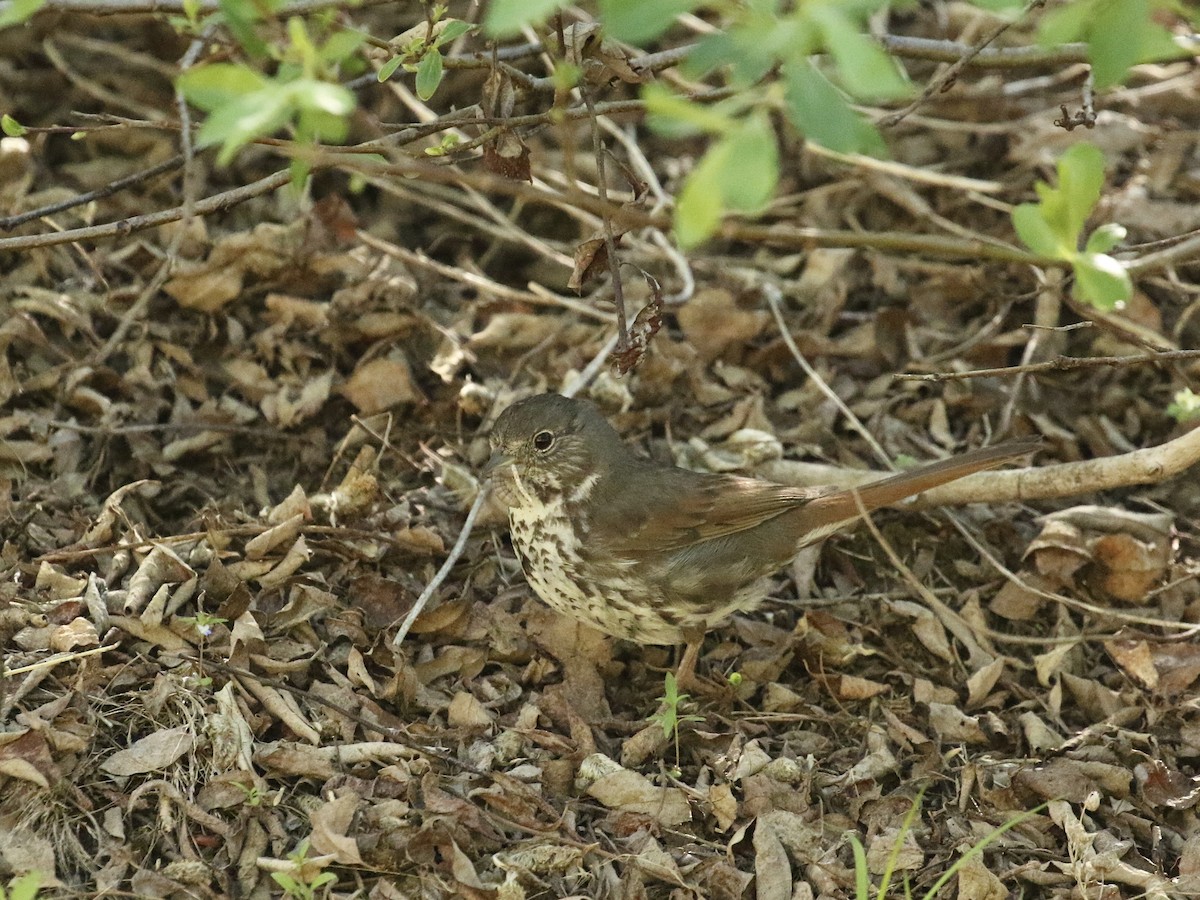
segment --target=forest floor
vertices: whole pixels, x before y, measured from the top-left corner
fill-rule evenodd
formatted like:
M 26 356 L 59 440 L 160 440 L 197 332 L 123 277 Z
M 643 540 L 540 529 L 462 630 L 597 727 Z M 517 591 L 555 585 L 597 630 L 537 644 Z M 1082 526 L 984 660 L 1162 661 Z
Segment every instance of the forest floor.
M 853 897 L 857 838 L 872 878 L 924 892 L 965 856 L 945 894 L 964 898 L 1200 895 L 1200 638 L 1200 472 L 1100 493 L 1081 482 L 1055 499 L 883 512 L 780 573 L 768 604 L 709 633 L 700 671 L 726 694 L 682 700 L 673 729 L 660 700 L 676 651 L 612 640 L 549 611 L 527 588 L 496 502 L 486 503 L 458 559 L 398 648 L 392 638 L 457 541 L 479 489 L 491 423 L 506 405 L 531 393 L 572 388 L 615 335 L 608 273 L 588 272 L 582 296 L 568 288 L 578 247 L 601 229 L 591 212 L 505 194 L 472 153 L 442 159 L 447 183 L 332 167 L 317 173 L 307 196 L 283 187 L 154 228 L 21 248 L 0 245 L 0 641 L 0 876 L 40 870 L 49 896 L 247 897 L 310 890 L 333 897 Z M 1051 369 L 943 381 L 895 377 L 1197 347 L 1200 267 L 1194 259 L 1142 275 L 1126 308 L 1103 314 L 1072 301 L 1060 275 L 987 257 L 949 258 L 903 246 L 783 246 L 726 236 L 681 256 L 635 230 L 620 245 L 630 315 L 652 300 L 651 273 L 666 296 L 662 328 L 628 375 L 605 366 L 583 390 L 641 453 L 694 468 L 786 477 L 790 460 L 884 469 L 825 385 L 894 460 L 930 460 L 1007 437 L 1042 436 L 1035 468 L 1160 446 L 1189 432 L 1167 409 L 1200 374 L 1196 360 Z M 1094 129 L 1057 127 L 1061 105 L 1078 108 L 1080 70 L 970 70 L 885 135 L 893 164 L 830 157 L 782 130 L 781 189 L 762 221 L 810 228 L 1016 243 L 1008 215 L 1069 145 L 1087 139 L 1105 152 L 1108 180 L 1094 222 L 1121 222 L 1136 246 L 1200 229 L 1200 84 L 1193 64 L 1138 67 L 1125 86 L 1099 95 Z M 177 165 L 81 205 L 44 209 L 171 159 L 179 150 L 171 75 L 188 44 L 156 16 L 44 16 L 0 34 L 0 94 L 25 126 L 73 126 L 85 135 L 36 130 L 0 153 L 0 216 L 43 211 L 0 239 L 83 228 L 199 201 L 287 169 L 274 146 L 254 146 L 220 169 L 207 151 L 190 164 L 186 191 Z M 626 176 L 649 168 L 671 194 L 704 145 L 652 135 L 636 111 L 612 117 L 610 191 L 617 202 L 650 205 Z M 479 101 L 483 73 L 460 69 L 426 105 L 394 84 L 362 86 L 351 142 L 368 140 Z M 591 128 L 583 118 L 519 130 L 539 190 L 596 178 Z M 912 35 L 956 37 L 924 12 L 896 24 Z M 513 114 L 544 112 L 548 97 L 520 95 Z M 380 11 L 358 11 L 358 22 L 387 37 Z M 908 62 L 918 87 L 936 75 L 934 63 Z M 613 84 L 602 99 L 636 98 L 637 86 Z

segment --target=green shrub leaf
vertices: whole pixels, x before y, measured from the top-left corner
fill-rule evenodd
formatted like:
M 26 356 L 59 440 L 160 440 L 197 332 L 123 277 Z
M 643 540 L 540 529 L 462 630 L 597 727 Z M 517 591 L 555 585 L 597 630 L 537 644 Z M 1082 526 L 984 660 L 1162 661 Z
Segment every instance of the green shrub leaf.
M 1081 254 L 1076 260 L 1074 268 L 1076 278 L 1075 293 L 1081 299 L 1102 310 L 1110 310 L 1128 301 L 1132 295 L 1132 282 L 1126 269 L 1118 260 L 1103 254 Z
M 614 0 L 600 0 L 599 9 L 606 33 L 619 40 L 639 44 L 657 37 L 672 24 L 677 15 L 690 11 L 699 4 L 699 0 Z
M 786 111 L 792 124 L 809 139 L 833 150 L 846 153 L 859 152 L 886 155 L 886 147 L 880 134 L 852 108 L 830 81 L 807 60 L 787 64 L 784 68 Z
M 187 101 L 202 110 L 211 112 L 240 98 L 264 89 L 269 82 L 256 71 L 244 65 L 232 63 L 214 63 L 189 69 L 178 78 L 177 84 Z
M 435 49 L 431 49 L 424 54 L 418 65 L 416 76 L 416 90 L 419 97 L 424 101 L 431 99 L 441 82 L 444 72 L 442 55 Z
M 757 113 L 743 122 L 723 139 L 726 149 L 720 166 L 714 173 L 716 186 L 720 191 L 726 208 L 747 213 L 757 213 L 772 199 L 778 179 L 779 166 L 777 144 L 774 132 L 765 113 Z
M 484 21 L 485 32 L 491 37 L 504 38 L 518 35 L 523 27 L 540 25 L 553 13 L 567 4 L 565 0 L 494 0 L 489 9 Z

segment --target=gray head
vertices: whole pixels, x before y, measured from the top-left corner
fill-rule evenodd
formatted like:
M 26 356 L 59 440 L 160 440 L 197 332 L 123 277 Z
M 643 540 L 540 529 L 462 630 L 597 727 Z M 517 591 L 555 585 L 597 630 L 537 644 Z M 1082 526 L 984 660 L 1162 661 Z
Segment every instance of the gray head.
M 629 458 L 630 454 L 616 432 L 594 405 L 552 393 L 528 398 L 508 407 L 497 418 L 490 437 L 493 453 L 485 471 L 518 481 L 544 498 L 553 493 L 569 493 L 593 474 L 602 477 L 616 465 Z

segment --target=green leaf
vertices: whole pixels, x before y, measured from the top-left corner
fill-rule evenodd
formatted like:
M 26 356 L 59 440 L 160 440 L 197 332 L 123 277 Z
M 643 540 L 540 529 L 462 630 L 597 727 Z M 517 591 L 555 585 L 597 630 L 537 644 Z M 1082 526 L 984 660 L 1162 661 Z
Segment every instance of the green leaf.
M 227 165 L 238 149 L 257 138 L 272 134 L 288 121 L 293 111 L 290 93 L 283 87 L 273 84 L 268 87 L 236 99 L 214 110 L 198 131 L 198 141 L 203 147 L 221 143 L 221 149 L 216 163 L 221 166 Z
M 472 23 L 456 19 L 445 20 L 445 25 L 437 36 L 434 42 L 434 47 L 439 47 L 445 44 L 453 41 L 465 34 L 473 30 L 476 26 Z
M 25 22 L 38 12 L 45 4 L 45 0 L 13 0 L 8 7 L 0 16 L 0 29 Z
M 676 239 L 682 249 L 689 249 L 695 247 L 711 236 L 719 226 L 724 210 L 723 197 L 710 183 L 713 171 L 724 165 L 723 155 L 728 152 L 726 146 L 719 142 L 706 155 L 686 179 L 676 203 L 675 228 Z
M 979 8 L 987 10 L 996 13 L 1015 12 L 1026 6 L 1026 0 L 973 0 L 973 5 Z
M 352 113 L 356 105 L 354 94 L 340 85 L 315 79 L 303 79 L 289 86 L 299 107 L 320 111 L 335 116 L 344 117 Z
M 214 63 L 186 70 L 177 80 L 177 85 L 189 102 L 200 109 L 210 112 L 239 98 L 265 89 L 269 82 L 258 72 L 242 64 L 228 63 Z
M 759 212 L 773 197 L 779 174 L 778 148 L 774 132 L 765 113 L 757 113 L 721 140 L 728 145 L 721 167 L 715 172 L 715 184 L 720 189 L 725 206 L 730 209 L 747 213 Z
M 1189 389 L 1185 388 L 1175 394 L 1173 403 L 1169 404 L 1165 411 L 1180 424 L 1200 420 L 1200 396 Z
M 377 74 L 377 78 L 380 83 L 387 81 L 403 63 L 403 57 L 399 55 L 394 56 L 381 66 Z
M 319 55 L 323 62 L 334 65 L 341 64 L 350 58 L 358 49 L 364 41 L 364 35 L 358 32 L 349 30 L 344 30 L 333 33 L 321 48 Z
M 1107 253 L 1124 240 L 1127 234 L 1127 229 L 1117 223 L 1108 223 L 1097 228 L 1089 237 L 1085 249 L 1088 253 Z
M 3 114 L 0 118 L 0 130 L 6 135 L 12 137 L 20 137 L 27 133 L 27 128 L 9 114 Z
M 39 889 L 44 879 L 43 873 L 38 870 L 33 870 L 21 876 L 13 878 L 9 883 L 8 892 L 9 900 L 35 900 Z M 0 897 L 4 892 L 0 886 Z
M 724 133 L 730 129 L 733 123 L 730 118 L 712 107 L 696 103 L 678 95 L 659 83 L 652 83 L 644 86 L 642 93 L 648 115 L 648 125 L 657 132 L 672 137 L 690 136 L 700 132 Z
M 1103 254 L 1080 254 L 1075 261 L 1074 268 L 1076 279 L 1074 292 L 1081 299 L 1102 310 L 1110 310 L 1128 301 L 1132 295 L 1132 282 L 1126 269 L 1118 260 Z
M 1081 40 L 1086 37 L 1088 24 L 1095 14 L 1095 0 L 1076 0 L 1076 2 L 1067 3 L 1049 11 L 1041 17 L 1038 30 L 1038 41 L 1047 47 Z
M 1097 90 L 1120 83 L 1134 64 L 1139 61 L 1147 32 L 1152 26 L 1149 20 L 1150 8 L 1149 0 L 1111 0 L 1098 5 L 1088 31 L 1089 55 Z
M 1062 244 L 1057 233 L 1050 226 L 1042 215 L 1042 208 L 1039 204 L 1025 203 L 1016 207 L 1012 213 L 1014 227 L 1019 237 L 1026 246 L 1039 255 L 1060 259 L 1073 248 Z
M 717 68 L 726 64 L 736 52 L 734 37 L 728 31 L 718 31 L 701 37 L 678 67 L 686 79 L 701 80 Z
M 416 88 L 418 96 L 425 102 L 433 96 L 441 82 L 444 73 L 442 55 L 435 49 L 431 49 L 424 54 L 419 63 L 416 75 Z
M 1059 193 L 1063 199 L 1060 221 L 1064 228 L 1063 235 L 1070 237 L 1073 247 L 1078 245 L 1078 238 L 1087 220 L 1099 199 L 1103 188 L 1105 162 L 1103 153 L 1091 143 L 1082 142 L 1072 145 L 1058 161 Z M 1055 222 L 1047 216 L 1048 221 Z
M 825 44 L 834 58 L 839 79 L 852 96 L 864 99 L 892 99 L 909 95 L 910 88 L 897 63 L 848 19 L 843 10 L 831 4 L 812 4 L 808 17 L 818 25 Z
M 219 0 L 218 5 L 225 19 L 226 26 L 249 55 L 260 60 L 270 56 L 270 46 L 258 35 L 255 27 L 260 17 L 258 9 L 255 5 L 244 0 Z
M 882 156 L 886 155 L 886 146 L 877 130 L 854 111 L 830 81 L 806 60 L 786 64 L 784 68 L 786 111 L 792 124 L 810 140 L 836 151 L 845 153 L 864 152 Z
M 604 25 L 605 32 L 618 40 L 639 44 L 657 37 L 672 25 L 677 15 L 690 11 L 698 5 L 700 0 L 612 0 L 599 0 L 600 18 Z
M 567 0 L 495 0 L 490 7 L 484 21 L 485 32 L 491 37 L 504 38 L 518 35 L 523 27 L 540 25 L 553 13 L 567 5 Z

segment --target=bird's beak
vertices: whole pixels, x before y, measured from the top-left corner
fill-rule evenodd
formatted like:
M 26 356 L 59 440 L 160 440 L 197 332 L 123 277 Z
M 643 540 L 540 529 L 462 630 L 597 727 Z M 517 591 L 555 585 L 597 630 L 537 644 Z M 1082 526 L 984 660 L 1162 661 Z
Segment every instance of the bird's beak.
M 504 452 L 500 449 L 496 449 L 492 454 L 483 469 L 482 476 L 485 479 L 492 477 L 497 470 L 514 464 L 515 460 L 511 455 Z

